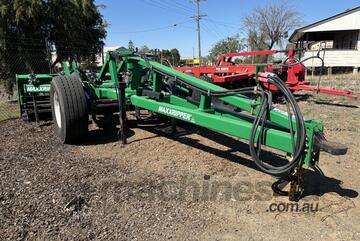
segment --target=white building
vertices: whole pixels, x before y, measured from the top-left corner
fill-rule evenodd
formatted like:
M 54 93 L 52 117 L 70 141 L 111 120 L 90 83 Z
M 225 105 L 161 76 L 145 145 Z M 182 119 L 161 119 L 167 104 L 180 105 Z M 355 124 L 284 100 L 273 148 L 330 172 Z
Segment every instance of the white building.
M 102 66 L 103 62 L 103 60 L 108 52 L 117 50 L 118 49 L 122 47 L 120 46 L 105 46 L 103 49 L 103 53 L 100 53 L 96 55 L 96 62 L 97 66 Z
M 317 54 L 317 50 L 321 44 L 326 49 L 324 61 L 329 73 L 339 70 L 347 71 L 351 69 L 355 73 L 359 72 L 360 62 L 360 7 L 356 7 L 336 15 L 301 28 L 294 31 L 289 40 L 290 42 L 294 43 L 298 47 L 302 47 L 310 45 L 310 50 L 305 52 L 301 59 L 306 58 Z M 316 68 L 321 66 L 321 61 L 314 59 L 304 63 L 306 67 L 312 67 Z

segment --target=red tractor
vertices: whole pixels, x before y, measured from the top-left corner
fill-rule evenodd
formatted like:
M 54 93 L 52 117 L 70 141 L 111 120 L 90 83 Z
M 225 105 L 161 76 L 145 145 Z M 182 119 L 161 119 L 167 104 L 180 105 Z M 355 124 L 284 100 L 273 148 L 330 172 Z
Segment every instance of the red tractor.
M 175 69 L 181 72 L 193 75 L 197 77 L 219 85 L 225 86 L 229 88 L 236 88 L 245 84 L 249 84 L 249 80 L 254 86 L 255 76 L 258 64 L 236 64 L 236 59 L 243 57 L 247 57 L 251 56 L 255 57 L 261 55 L 271 55 L 284 52 L 288 52 L 287 58 L 283 61 L 279 63 L 274 63 L 266 64 L 263 71 L 275 73 L 284 80 L 290 90 L 293 92 L 302 90 L 318 92 L 335 95 L 344 96 L 353 99 L 357 98 L 353 92 L 328 88 L 324 88 L 312 85 L 305 78 L 305 74 L 306 70 L 305 66 L 294 58 L 294 49 L 287 50 L 276 50 L 258 51 L 238 53 L 230 53 L 221 55 L 214 66 L 181 67 Z M 275 86 L 268 85 L 260 75 L 258 79 L 264 86 L 273 91 L 277 90 Z

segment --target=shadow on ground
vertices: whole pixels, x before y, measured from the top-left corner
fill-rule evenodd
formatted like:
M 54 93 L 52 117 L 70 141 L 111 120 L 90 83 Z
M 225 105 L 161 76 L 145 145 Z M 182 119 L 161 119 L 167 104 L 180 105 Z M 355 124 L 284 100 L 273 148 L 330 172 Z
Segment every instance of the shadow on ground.
M 165 137 L 183 144 L 212 154 L 216 156 L 261 172 L 263 172 L 255 165 L 250 156 L 248 144 L 237 140 L 226 135 L 186 123 L 178 123 L 177 132 L 172 135 L 170 123 L 163 119 L 150 118 L 137 123 L 133 122 L 127 122 L 130 128 L 136 127 L 152 133 L 154 136 L 129 141 L 130 144 L 145 140 L 156 138 L 160 136 Z M 311 170 L 306 173 L 305 180 L 305 184 L 306 190 L 303 196 L 308 196 L 312 195 L 321 196 L 327 193 L 333 192 L 343 197 L 355 198 L 359 195 L 355 190 L 347 189 L 341 187 L 342 181 L 331 177 L 327 177 L 320 172 Z M 118 134 L 118 128 L 113 129 L 99 129 L 90 131 L 86 145 L 104 144 L 119 141 Z M 222 150 L 200 143 L 199 140 L 195 139 L 189 135 L 195 133 L 201 136 L 228 148 L 227 150 Z M 264 151 L 264 154 L 267 160 L 271 160 L 271 165 L 283 165 L 288 162 L 284 158 L 273 153 Z M 136 133 L 130 129 L 127 133 L 127 138 L 132 136 Z M 236 152 L 240 152 L 249 156 L 249 158 L 242 157 L 236 154 Z
M 294 94 L 294 96 L 297 102 L 304 101 L 309 101 L 319 105 L 333 106 L 349 108 L 359 108 L 359 106 L 351 104 L 345 103 L 334 103 L 334 101 L 330 99 L 328 100 L 324 99 L 316 100 L 315 97 L 316 94 Z M 350 100 L 345 97 L 346 101 L 348 101 Z
M 323 173 L 315 170 L 311 170 L 306 173 L 305 178 L 305 187 L 307 187 L 304 192 L 303 196 L 310 196 L 312 195 L 321 196 L 327 193 L 337 193 L 339 196 L 351 198 L 355 198 L 358 196 L 358 192 L 354 190 L 350 189 L 343 188 L 340 186 L 344 183 L 342 181 L 335 178 L 325 176 Z
M 315 101 L 315 103 L 319 105 L 335 106 L 339 107 L 352 108 L 356 109 L 359 108 L 358 106 L 349 104 L 335 103 L 330 102 L 321 100 Z

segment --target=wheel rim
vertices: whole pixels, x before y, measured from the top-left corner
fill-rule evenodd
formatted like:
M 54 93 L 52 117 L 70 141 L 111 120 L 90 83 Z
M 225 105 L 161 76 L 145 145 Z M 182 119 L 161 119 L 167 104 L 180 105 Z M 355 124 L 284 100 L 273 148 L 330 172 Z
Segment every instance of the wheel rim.
M 59 100 L 57 92 L 55 90 L 53 97 L 54 109 L 55 115 L 55 119 L 57 124 L 60 129 L 61 127 L 61 116 Z

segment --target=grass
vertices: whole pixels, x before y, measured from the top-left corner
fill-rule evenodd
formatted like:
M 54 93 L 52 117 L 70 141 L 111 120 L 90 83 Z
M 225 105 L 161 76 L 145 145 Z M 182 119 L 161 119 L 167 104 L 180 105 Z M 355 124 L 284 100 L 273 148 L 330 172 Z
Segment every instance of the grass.
M 326 74 L 322 76 L 322 79 L 325 80 L 336 80 L 334 81 L 341 80 L 347 80 L 351 79 L 352 80 L 359 80 L 360 82 L 360 73 L 356 74 L 348 73 L 346 74 L 342 74 L 326 75 Z M 314 76 L 313 80 L 315 81 L 318 80 L 318 76 Z M 311 75 L 307 75 L 308 79 L 311 80 Z
M 320 86 L 322 87 L 333 88 L 341 90 L 348 90 L 352 91 L 356 93 L 360 93 L 360 74 L 354 74 L 356 75 L 349 73 L 351 74 L 345 74 L 329 75 L 331 76 L 326 75 L 322 76 L 321 79 Z M 319 78 L 320 77 L 315 75 L 313 79 L 310 74 L 307 78 L 313 85 L 317 85 Z
M 14 102 L 7 101 L 5 102 L 0 102 L 0 122 L 5 120 L 19 118 L 20 112 L 19 114 L 19 110 L 18 103 L 14 101 Z

